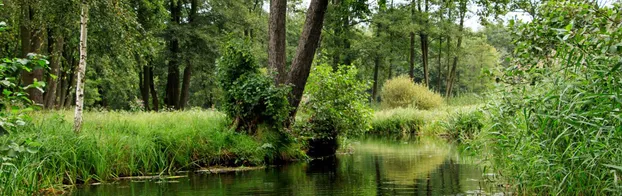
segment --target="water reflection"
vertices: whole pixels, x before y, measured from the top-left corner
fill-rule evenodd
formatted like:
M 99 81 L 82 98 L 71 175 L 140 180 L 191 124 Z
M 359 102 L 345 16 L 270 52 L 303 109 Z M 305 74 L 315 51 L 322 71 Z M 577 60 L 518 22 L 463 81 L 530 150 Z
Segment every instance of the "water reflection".
M 354 153 L 320 160 L 315 160 L 308 163 L 300 163 L 277 167 L 270 167 L 265 170 L 213 175 L 192 175 L 187 178 L 172 183 L 152 182 L 126 182 L 114 185 L 91 186 L 75 191 L 73 195 L 459 195 L 480 193 L 482 185 L 482 173 L 477 166 L 465 163 L 453 152 L 451 146 L 441 141 L 425 139 L 412 143 L 372 140 L 353 145 Z

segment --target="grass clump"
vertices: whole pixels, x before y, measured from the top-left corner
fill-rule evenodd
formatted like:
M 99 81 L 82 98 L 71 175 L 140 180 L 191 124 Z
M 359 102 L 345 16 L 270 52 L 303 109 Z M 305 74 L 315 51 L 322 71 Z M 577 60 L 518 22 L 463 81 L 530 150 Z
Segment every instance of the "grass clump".
M 450 138 L 459 142 L 473 139 L 475 135 L 481 132 L 484 127 L 484 116 L 482 112 L 476 110 L 474 111 L 462 112 L 458 112 L 452 115 L 444 122 L 442 124 L 447 134 Z
M 424 124 L 425 120 L 423 115 L 416 110 L 412 109 L 397 108 L 397 109 L 376 112 L 372 121 L 372 128 L 367 134 L 383 136 L 407 136 L 412 134 L 416 134 L 421 128 Z
M 432 91 L 424 85 L 415 83 L 409 78 L 406 76 L 400 76 L 386 81 L 382 89 L 381 95 L 383 108 L 395 108 L 399 107 L 406 108 L 411 107 L 423 110 L 428 110 L 436 108 L 443 104 L 443 97 Z
M 70 112 L 55 112 L 34 114 L 34 123 L 21 131 L 1 138 L 1 142 L 16 141 L 36 141 L 39 145 L 35 154 L 20 157 L 14 164 L 21 170 L 17 175 L 23 180 L 12 186 L 47 188 L 64 184 L 78 184 L 112 180 L 117 177 L 126 176 L 168 174 L 183 170 L 191 170 L 206 166 L 221 165 L 231 166 L 250 165 L 261 165 L 271 160 L 300 158 L 305 155 L 295 143 L 279 149 L 275 147 L 281 138 L 274 136 L 277 131 L 261 129 L 262 134 L 251 136 L 230 130 L 230 122 L 224 114 L 214 111 L 191 110 L 193 111 L 157 113 L 97 112 L 88 112 L 84 114 L 84 124 L 82 132 L 78 135 L 73 133 Z M 5 187 L 0 187 L 0 191 L 6 191 Z M 34 188 L 29 191 L 40 190 Z

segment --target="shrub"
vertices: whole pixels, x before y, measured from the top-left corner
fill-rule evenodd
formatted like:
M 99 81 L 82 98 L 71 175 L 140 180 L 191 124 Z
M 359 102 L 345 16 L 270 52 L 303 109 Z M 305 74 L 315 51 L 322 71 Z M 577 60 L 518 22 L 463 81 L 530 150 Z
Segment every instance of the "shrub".
M 442 124 L 447 131 L 450 138 L 459 142 L 473 139 L 474 135 L 482 131 L 482 129 L 484 126 L 484 122 L 483 120 L 484 116 L 482 112 L 478 111 L 473 111 L 469 112 L 459 112 L 450 116 L 448 120 Z
M 234 124 L 238 130 L 244 129 L 250 133 L 254 133 L 258 125 L 264 123 L 279 128 L 287 120 L 290 109 L 287 97 L 289 91 L 288 87 L 274 85 L 273 80 L 270 76 L 262 73 L 251 54 L 247 45 L 240 41 L 231 41 L 224 48 L 223 56 L 218 63 L 218 81 L 220 86 L 223 90 L 223 97 L 222 110 L 230 117 L 234 119 Z
M 424 123 L 424 119 L 423 115 L 413 109 L 407 109 L 400 108 L 391 110 L 376 112 L 372 122 L 372 129 L 368 133 L 373 135 L 388 136 L 407 136 L 411 134 L 415 134 L 420 130 Z
M 441 95 L 430 90 L 429 88 L 422 84 L 421 84 L 416 83 L 414 88 L 416 93 L 414 99 L 414 104 L 418 109 L 427 110 L 433 109 L 438 107 L 442 105 L 443 101 L 443 99 Z
M 382 103 L 383 107 L 390 108 L 394 108 L 401 107 L 405 108 L 411 106 L 416 95 L 415 86 L 411 79 L 406 76 L 401 76 L 388 80 L 385 82 L 381 91 L 381 95 Z
M 309 98 L 303 107 L 303 111 L 307 113 L 310 117 L 301 125 L 301 133 L 311 137 L 309 153 L 310 156 L 322 156 L 334 154 L 337 147 L 337 137 L 346 137 L 363 133 L 371 128 L 370 122 L 372 117 L 370 108 L 367 104 L 367 96 L 366 91 L 369 87 L 369 85 L 358 80 L 356 76 L 359 71 L 353 66 L 340 66 L 338 70 L 334 71 L 331 66 L 325 65 L 319 65 L 314 67 L 310 75 L 306 88 L 305 95 Z
M 424 85 L 413 83 L 411 79 L 406 76 L 400 76 L 386 81 L 383 86 L 381 94 L 383 106 L 387 108 L 408 107 L 413 107 L 424 110 L 432 109 L 440 106 L 443 102 L 443 98 L 438 94 L 432 91 Z

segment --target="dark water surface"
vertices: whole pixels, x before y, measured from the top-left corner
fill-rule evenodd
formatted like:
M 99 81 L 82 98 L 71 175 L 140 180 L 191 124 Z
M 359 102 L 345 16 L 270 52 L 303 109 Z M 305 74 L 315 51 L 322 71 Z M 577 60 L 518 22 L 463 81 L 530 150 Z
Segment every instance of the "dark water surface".
M 469 161 L 462 160 L 454 151 L 452 147 L 443 142 L 429 139 L 422 139 L 416 142 L 381 141 L 375 140 L 356 143 L 349 148 L 350 154 L 343 154 L 331 159 L 317 160 L 307 163 L 297 163 L 284 166 L 272 167 L 260 170 L 221 174 L 191 174 L 187 177 L 168 182 L 149 181 L 135 182 L 126 181 L 108 185 L 90 186 L 75 190 L 72 195 L 110 195 L 114 196 L 133 195 L 473 195 L 488 192 L 484 187 L 490 187 L 483 179 L 483 173 L 478 166 Z

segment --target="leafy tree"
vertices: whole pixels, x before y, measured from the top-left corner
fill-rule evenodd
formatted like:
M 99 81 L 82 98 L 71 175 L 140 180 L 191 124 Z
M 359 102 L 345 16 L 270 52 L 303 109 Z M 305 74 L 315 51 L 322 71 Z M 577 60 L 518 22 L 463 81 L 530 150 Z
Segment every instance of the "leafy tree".
M 369 85 L 365 82 L 358 80 L 357 76 L 358 70 L 353 66 L 342 65 L 334 72 L 332 66 L 326 65 L 319 65 L 314 67 L 309 79 L 305 93 L 308 99 L 303 106 L 304 110 L 310 117 L 301 125 L 301 134 L 310 136 L 308 155 L 315 157 L 320 157 L 334 154 L 338 146 L 337 137 L 346 138 L 350 136 L 360 135 L 371 128 L 371 110 L 367 103 L 367 94 L 364 92 L 369 89 Z
M 276 86 L 272 78 L 263 73 L 261 73 L 257 64 L 248 47 L 242 41 L 231 41 L 225 47 L 223 55 L 218 64 L 218 80 L 219 84 L 223 90 L 223 103 L 222 108 L 229 117 L 234 118 L 234 125 L 237 131 L 244 130 L 253 135 L 259 124 L 266 123 L 277 128 L 281 127 L 288 117 L 290 109 L 287 99 L 289 88 L 282 86 Z

